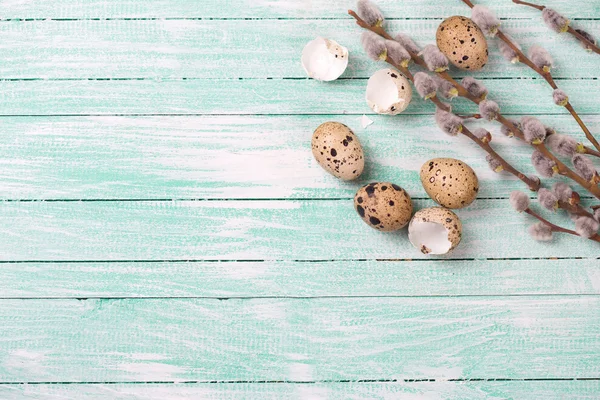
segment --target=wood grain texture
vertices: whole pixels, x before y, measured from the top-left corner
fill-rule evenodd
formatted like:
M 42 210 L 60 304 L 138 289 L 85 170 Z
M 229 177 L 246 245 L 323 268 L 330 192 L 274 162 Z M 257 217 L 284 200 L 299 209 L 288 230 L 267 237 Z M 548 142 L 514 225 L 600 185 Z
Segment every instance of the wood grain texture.
M 322 201 L 177 201 L 119 202 L 13 202 L 0 204 L 0 219 L 4 222 L 0 228 L 0 261 L 39 260 L 71 261 L 88 260 L 301 260 L 429 258 L 413 248 L 408 241 L 406 230 L 390 233 L 375 231 L 364 223 L 355 213 L 351 200 L 326 200 Z M 529 217 L 515 213 L 505 199 L 497 200 L 478 200 L 468 208 L 458 211 L 463 224 L 463 239 L 461 245 L 445 258 L 477 258 L 598 257 L 598 243 L 567 235 L 558 235 L 553 243 L 535 243 L 527 233 L 527 226 L 533 222 Z M 417 200 L 413 202 L 416 209 L 434 205 L 432 201 Z M 550 216 L 551 220 L 571 226 L 565 215 Z
M 368 59 L 360 43 L 361 29 L 349 20 L 233 20 L 119 20 L 0 22 L 0 33 L 6 42 L 15 45 L 0 53 L 0 77 L 5 79 L 144 78 L 219 78 L 303 78 L 307 76 L 300 63 L 300 54 L 307 41 L 307 32 L 333 39 L 349 49 L 351 57 L 344 78 L 367 78 L 385 65 Z M 541 45 L 551 53 L 555 61 L 553 75 L 559 78 L 595 78 L 598 74 L 597 55 L 578 50 L 576 41 L 569 35 L 557 36 L 538 20 L 516 20 L 503 23 L 504 29 L 515 37 L 525 49 L 534 44 Z M 496 43 L 490 41 L 490 58 L 487 66 L 474 76 L 496 78 L 536 76 L 521 65 L 512 65 L 500 56 Z M 435 33 L 440 20 L 416 20 L 393 21 L 388 24 L 390 32 L 408 32 L 421 46 L 435 41 Z M 586 26 L 590 31 L 600 32 L 600 21 L 587 21 Z M 454 69 L 454 76 L 465 76 L 465 71 Z
M 325 2 L 313 0 L 203 0 L 200 8 L 198 2 L 190 0 L 148 0 L 144 1 L 132 0 L 120 0 L 116 2 L 109 2 L 102 0 L 56 0 L 39 3 L 33 1 L 13 0 L 4 0 L 3 5 L 3 19 L 48 18 L 183 18 L 222 18 L 226 19 L 237 18 L 339 18 L 343 17 L 347 9 L 355 7 L 355 0 L 334 0 Z M 377 3 L 388 18 L 443 18 L 457 14 L 464 14 L 469 11 L 464 4 L 458 1 L 447 1 L 442 4 L 426 2 L 419 0 L 406 0 L 399 2 L 392 0 L 378 0 Z M 575 8 L 570 0 L 549 0 L 544 3 L 565 13 L 571 18 L 591 19 L 600 13 L 600 7 L 594 2 L 580 2 Z M 499 2 L 491 0 L 481 0 L 476 3 L 492 7 L 501 18 L 526 18 L 539 19 L 539 13 L 521 6 L 516 6 L 509 2 Z
M 600 273 L 597 259 L 562 259 L 558 260 L 518 260 L 378 261 L 284 262 L 175 262 L 15 263 L 0 263 L 0 297 L 5 298 L 89 298 L 93 297 L 112 298 L 135 297 L 209 297 L 213 298 L 258 297 L 417 296 L 504 296 L 577 294 L 582 295 L 600 295 Z
M 411 115 L 394 117 L 372 116 L 375 123 L 365 130 L 360 127 L 360 116 L 325 115 L 320 116 L 90 117 L 6 117 L 0 137 L 0 166 L 0 199 L 74 199 L 299 198 L 351 198 L 360 185 L 373 181 L 392 181 L 398 183 L 414 196 L 425 197 L 418 175 L 421 164 L 434 157 L 452 157 L 465 161 L 475 169 L 480 181 L 479 198 L 507 197 L 512 190 L 523 189 L 525 185 L 508 174 L 490 171 L 482 151 L 465 138 L 452 138 L 442 133 L 429 115 Z M 364 146 L 368 169 L 356 183 L 343 182 L 325 173 L 312 157 L 310 142 L 312 133 L 317 126 L 328 120 L 338 121 L 352 127 Z M 533 173 L 530 147 L 501 135 L 498 126 L 490 123 L 470 123 L 469 127 L 482 126 L 494 132 L 493 147 L 524 173 Z M 544 115 L 539 119 L 561 132 L 569 133 L 582 142 L 586 139 L 569 116 Z M 589 116 L 585 118 L 591 130 L 600 133 L 600 116 Z M 554 181 L 546 178 L 545 183 L 549 185 Z
M 77 115 L 100 114 L 117 115 L 140 114 L 146 115 L 167 114 L 283 115 L 288 114 L 373 114 L 364 99 L 367 79 L 351 79 L 325 83 L 307 79 L 294 80 L 264 79 L 239 80 L 235 79 L 204 80 L 141 80 L 113 81 L 91 80 L 61 81 L 4 81 L 0 87 L 0 99 L 3 103 L 0 116 L 15 115 Z M 511 80 L 483 79 L 490 92 L 490 98 L 498 102 L 505 114 L 567 114 L 564 108 L 556 106 L 552 100 L 552 91 L 545 81 L 537 79 Z M 596 98 L 600 98 L 600 80 L 564 80 L 559 83 L 567 93 L 572 93 L 572 103 L 581 115 L 598 113 Z M 413 96 L 412 104 L 402 115 L 434 113 L 433 105 Z M 454 110 L 458 113 L 476 113 L 474 105 L 462 100 L 456 100 Z
M 130 400 L 134 399 L 153 400 L 175 399 L 182 400 L 191 398 L 200 400 L 245 399 L 249 400 L 318 399 L 369 400 L 400 398 L 414 400 L 420 399 L 445 400 L 479 399 L 492 400 L 516 399 L 529 400 L 533 393 L 547 400 L 582 399 L 596 400 L 600 385 L 597 381 L 513 381 L 509 382 L 428 382 L 376 383 L 288 383 L 190 384 L 135 384 L 95 385 L 75 384 L 63 385 L 59 384 L 47 385 L 0 385 L 0 396 L 4 400 L 19 400 L 23 399 L 40 400 L 70 399 L 75 397 L 82 400 L 103 400 L 109 398 L 115 400 Z
M 600 368 L 600 297 L 569 297 L 553 298 L 532 296 L 519 298 L 439 299 L 426 298 L 271 300 L 84 300 L 3 300 L 0 310 L 0 330 L 4 351 L 0 356 L 0 382 L 32 382 L 179 381 L 183 380 L 216 381 L 264 380 L 302 381 L 380 379 L 483 379 L 599 377 Z

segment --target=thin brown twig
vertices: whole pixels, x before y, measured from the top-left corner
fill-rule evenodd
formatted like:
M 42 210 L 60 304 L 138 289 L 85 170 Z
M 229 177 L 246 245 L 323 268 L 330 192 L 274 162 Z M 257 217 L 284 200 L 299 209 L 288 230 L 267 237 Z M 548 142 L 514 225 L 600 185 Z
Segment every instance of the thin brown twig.
M 550 222 L 540 215 L 534 211 L 529 208 L 527 208 L 524 212 L 532 216 L 537 219 L 541 222 L 550 227 L 553 232 L 558 232 L 565 233 L 581 237 L 577 232 L 561 227 Z M 600 242 L 600 235 L 596 234 L 589 238 L 588 239 L 593 241 Z
M 583 146 L 583 154 L 587 154 L 592 156 L 599 157 L 600 159 L 600 152 L 597 151 L 587 146 Z
M 594 215 L 578 204 L 571 204 L 571 203 L 559 200 L 558 202 L 559 208 L 579 216 L 583 216 L 591 218 L 594 218 Z
M 530 178 L 513 167 L 496 152 L 493 149 L 488 143 L 482 141 L 463 125 L 462 127 L 461 133 L 476 143 L 480 147 L 500 163 L 505 171 L 515 176 L 522 181 L 533 191 L 537 191 L 540 186 L 540 182 Z M 394 62 L 388 57 L 386 57 L 385 61 L 396 68 L 402 73 L 414 84 L 414 77 L 407 67 L 405 67 Z M 450 108 L 438 99 L 436 94 L 429 99 L 434 103 L 436 107 L 449 112 Z M 355 18 L 359 18 L 357 15 Z
M 600 47 L 599 47 L 584 36 L 582 35 L 569 25 L 566 32 L 572 35 L 578 40 L 582 42 L 586 45 L 586 48 L 600 55 Z M 539 5 L 524 1 L 520 0 L 512 0 L 513 3 L 523 5 L 534 8 L 542 12 L 547 7 L 543 5 Z
M 496 35 L 496 36 L 510 47 L 518 56 L 520 61 L 525 64 L 545 79 L 554 90 L 558 89 L 558 88 L 550 72 L 551 71 L 546 71 L 536 66 L 499 28 Z M 594 137 L 585 124 L 581 119 L 578 114 L 568 100 L 564 107 L 566 108 L 579 125 L 585 134 L 587 139 L 591 142 L 596 149 L 600 152 L 600 144 Z M 471 8 L 475 5 L 469 0 L 462 0 L 465 4 Z
M 597 198 L 600 199 L 600 188 L 596 185 L 587 181 L 569 168 L 548 150 L 543 143 L 541 144 L 530 144 L 547 157 L 556 163 L 559 174 L 565 176 L 578 183 Z M 484 100 L 471 95 L 461 84 L 457 82 L 446 72 L 441 72 L 436 74 L 454 85 L 457 90 L 460 97 L 466 98 L 476 104 L 480 103 Z M 364 22 L 354 11 L 350 10 L 347 12 L 354 17 L 358 25 L 379 35 L 386 38 L 392 38 L 383 27 L 373 27 Z M 509 120 L 499 113 L 495 119 L 506 127 L 517 137 L 524 141 L 524 136 L 523 132 L 512 124 Z M 427 67 L 424 61 L 421 57 L 407 49 L 406 49 L 415 63 L 426 68 Z M 469 0 L 462 0 L 471 4 Z M 533 68 L 537 68 L 533 63 Z M 537 190 L 532 188 L 530 185 L 530 189 Z

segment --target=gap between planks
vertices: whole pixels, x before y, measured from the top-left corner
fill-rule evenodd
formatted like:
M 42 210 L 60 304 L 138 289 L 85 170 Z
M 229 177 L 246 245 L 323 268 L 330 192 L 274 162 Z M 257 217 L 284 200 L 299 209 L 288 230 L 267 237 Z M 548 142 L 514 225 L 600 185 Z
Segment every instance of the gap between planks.
M 351 383 L 405 383 L 434 382 L 534 382 L 557 381 L 600 381 L 600 377 L 575 377 L 571 378 L 428 378 L 406 379 L 361 379 L 353 380 L 349 379 L 335 380 L 310 380 L 305 381 L 283 380 L 233 380 L 229 381 L 217 380 L 182 380 L 162 381 L 158 380 L 150 381 L 80 381 L 82 382 L 58 381 L 4 382 L 0 382 L 0 385 L 70 385 L 95 385 L 148 384 L 291 384 Z

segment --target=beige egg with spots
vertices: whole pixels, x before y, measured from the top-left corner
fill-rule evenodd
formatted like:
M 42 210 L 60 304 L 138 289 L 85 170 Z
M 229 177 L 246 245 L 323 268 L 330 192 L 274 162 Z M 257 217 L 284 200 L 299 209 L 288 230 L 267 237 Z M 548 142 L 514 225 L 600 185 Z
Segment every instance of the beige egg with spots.
M 460 16 L 453 16 L 443 21 L 439 26 L 436 35 L 436 41 L 439 48 L 448 58 L 451 63 L 457 67 L 464 70 L 475 71 L 482 69 L 486 64 L 488 60 L 488 47 L 486 39 L 482 31 L 471 19 Z
M 472 168 L 462 161 L 451 158 L 436 158 L 428 161 L 421 167 L 420 173 L 420 177 L 423 187 L 431 199 L 444 207 L 452 209 L 459 209 L 467 206 L 475 200 L 479 190 L 479 184 L 477 176 Z
M 343 180 L 353 180 L 359 177 L 362 173 L 364 169 L 364 155 L 362 146 L 356 135 L 345 125 L 338 122 L 325 122 L 318 127 L 314 132 L 312 138 L 312 152 L 314 157 L 321 167 L 334 176 Z
M 356 194 L 354 200 L 354 207 L 359 215 L 368 226 L 381 231 L 395 231 L 400 229 L 407 225 L 410 220 L 413 210 L 412 202 L 410 197 L 406 191 L 398 185 L 388 182 L 379 182 L 366 185 L 359 189 Z
M 437 255 L 446 254 L 456 248 L 460 242 L 462 237 L 462 223 L 456 214 L 446 208 L 440 207 L 432 207 L 417 211 L 409 223 L 409 239 L 413 246 L 424 254 L 433 254 Z

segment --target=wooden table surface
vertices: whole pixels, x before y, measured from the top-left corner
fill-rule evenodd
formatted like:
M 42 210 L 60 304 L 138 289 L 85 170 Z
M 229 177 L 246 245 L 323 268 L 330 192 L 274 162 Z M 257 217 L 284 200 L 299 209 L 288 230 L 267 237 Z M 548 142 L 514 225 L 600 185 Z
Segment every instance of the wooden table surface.
M 364 99 L 366 79 L 381 66 L 367 59 L 360 46 L 360 30 L 346 14 L 353 0 L 56 0 L 50 1 L 4 0 L 0 24 L 0 116 L 0 303 L 0 399 L 364 399 L 368 398 L 453 399 L 600 399 L 600 249 L 597 244 L 562 235 L 547 244 L 535 243 L 525 231 L 531 220 L 512 211 L 506 197 L 522 183 L 489 170 L 481 151 L 465 139 L 447 137 L 433 124 L 432 105 L 415 98 L 406 113 L 395 117 L 372 115 Z M 352 195 L 363 183 L 380 180 L 396 182 L 410 193 L 417 208 L 432 206 L 418 180 L 420 164 L 432 157 L 457 157 L 474 167 L 482 183 L 478 201 L 458 213 L 464 224 L 464 242 L 447 257 L 426 257 L 411 247 L 405 231 L 390 234 L 373 231 L 359 219 L 352 207 Z M 600 56 L 584 52 L 570 36 L 558 36 L 542 24 L 539 12 L 509 2 L 486 0 L 503 20 L 503 26 L 526 47 L 538 43 L 554 55 L 557 78 L 590 128 L 600 133 Z M 490 63 L 474 76 L 482 78 L 506 114 L 539 116 L 544 123 L 582 139 L 583 135 L 571 117 L 553 104 L 549 87 L 522 65 L 511 65 L 500 58 L 496 44 L 490 42 Z M 351 126 L 364 144 L 368 168 L 359 182 L 343 183 L 326 174 L 311 157 L 310 138 L 315 127 L 331 119 Z M 433 42 L 437 25 L 448 15 L 471 15 L 462 1 L 379 0 L 392 31 L 407 31 L 421 44 Z M 350 48 L 350 65 L 343 78 L 330 84 L 306 79 L 299 60 L 304 44 L 319 34 Z M 596 1 L 544 0 L 567 15 L 600 37 L 600 4 Z M 501 136 L 497 125 L 488 124 L 499 152 L 523 170 L 533 172 L 528 148 Z M 455 99 L 456 112 L 475 112 L 471 104 Z M 359 124 L 363 113 L 375 121 L 365 130 Z M 555 215 L 552 220 L 566 223 L 566 217 Z

